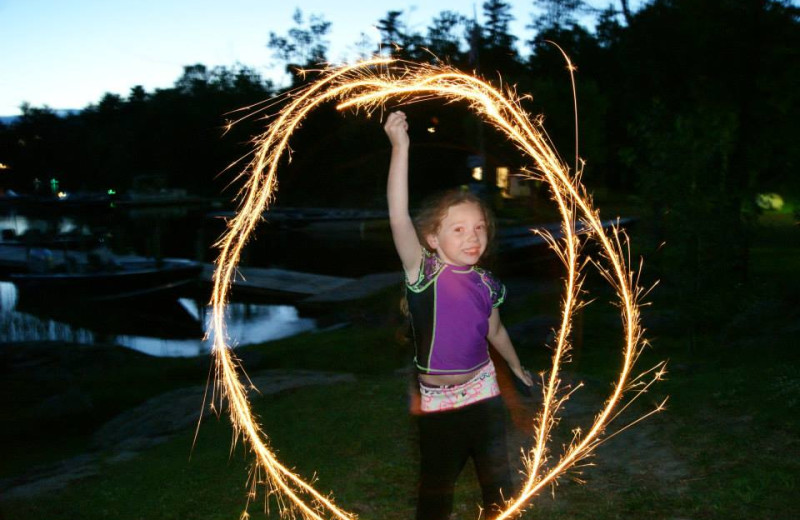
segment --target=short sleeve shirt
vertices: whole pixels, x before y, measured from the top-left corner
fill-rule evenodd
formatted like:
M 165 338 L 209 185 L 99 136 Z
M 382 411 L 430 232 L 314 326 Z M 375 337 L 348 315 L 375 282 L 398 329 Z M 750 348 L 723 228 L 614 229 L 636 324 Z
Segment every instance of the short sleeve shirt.
M 406 282 L 407 296 L 416 353 L 415 364 L 420 372 L 428 374 L 463 374 L 477 370 L 489 362 L 488 344 L 486 339 L 492 310 L 502 304 L 505 298 L 506 288 L 489 271 L 473 266 L 454 266 L 445 263 L 434 254 L 424 250 L 423 257 L 417 280 L 413 283 Z

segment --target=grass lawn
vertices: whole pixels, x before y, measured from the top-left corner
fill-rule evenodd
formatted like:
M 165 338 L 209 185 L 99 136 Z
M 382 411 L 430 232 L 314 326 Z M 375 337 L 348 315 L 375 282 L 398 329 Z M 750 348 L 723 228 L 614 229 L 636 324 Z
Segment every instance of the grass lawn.
M 678 303 L 668 287 L 654 291 L 644 319 L 654 345 L 641 356 L 641 370 L 668 358 L 670 375 L 624 417 L 616 428 L 646 412 L 661 396 L 670 395 L 667 410 L 604 443 L 586 467 L 562 480 L 555 490 L 534 500 L 524 518 L 577 519 L 795 519 L 800 465 L 800 356 L 797 350 L 800 249 L 797 226 L 772 226 L 759 234 L 753 246 L 753 284 L 721 327 L 689 338 L 675 319 Z M 407 412 L 408 376 L 398 370 L 408 365 L 408 348 L 400 342 L 395 290 L 353 308 L 354 326 L 241 349 L 239 354 L 251 376 L 265 369 L 341 371 L 355 374 L 357 381 L 299 388 L 253 398 L 253 406 L 281 459 L 305 478 L 317 477 L 317 489 L 333 492 L 338 504 L 363 518 L 406 519 L 413 515 L 416 462 L 414 421 Z M 90 433 L 112 416 L 166 390 L 205 383 L 209 360 L 166 360 L 137 355 L 123 350 L 24 345 L 4 348 L 0 386 L 4 402 L 1 479 L 16 477 L 29 467 L 81 453 L 90 447 Z M 195 442 L 193 427 L 124 461 L 110 462 L 111 453 L 100 454 L 99 470 L 59 490 L 27 497 L 0 498 L 0 518 L 12 520 L 45 519 L 236 519 L 247 506 L 247 473 L 252 459 L 240 444 L 231 450 L 231 429 L 225 417 L 205 419 Z M 587 385 L 568 402 L 552 449 L 556 456 L 571 427 L 591 419 L 604 398 L 619 362 L 619 320 L 612 306 L 602 303 L 609 292 L 592 278 L 589 287 L 600 300 L 586 308 L 579 322 L 580 347 L 564 375 L 565 381 Z M 503 311 L 508 328 L 522 330 L 531 317 L 557 308 L 558 290 L 545 282 L 535 291 L 519 291 Z M 470 469 L 459 480 L 456 518 L 476 518 L 479 495 Z M 547 354 L 537 334 L 514 338 L 526 366 L 546 370 Z M 512 430 L 512 441 L 524 445 L 534 402 L 521 403 L 511 416 L 523 424 Z M 247 509 L 252 518 L 279 518 L 274 503 L 267 514 L 262 492 Z

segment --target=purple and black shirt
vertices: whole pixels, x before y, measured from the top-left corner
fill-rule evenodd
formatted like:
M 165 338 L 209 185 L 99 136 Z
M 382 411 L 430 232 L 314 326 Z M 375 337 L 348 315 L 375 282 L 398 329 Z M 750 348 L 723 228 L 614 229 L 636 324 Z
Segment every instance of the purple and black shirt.
M 490 361 L 487 339 L 489 319 L 493 309 L 504 302 L 506 287 L 487 271 L 474 266 L 454 266 L 445 263 L 434 254 L 424 249 L 418 278 L 415 283 L 405 283 L 416 352 L 415 363 L 421 373 L 438 375 L 470 373 L 486 365 Z

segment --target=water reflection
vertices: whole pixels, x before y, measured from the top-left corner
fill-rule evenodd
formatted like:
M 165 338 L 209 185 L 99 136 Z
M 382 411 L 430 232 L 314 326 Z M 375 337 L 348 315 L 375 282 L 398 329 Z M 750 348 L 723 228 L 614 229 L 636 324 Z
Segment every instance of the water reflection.
M 205 355 L 210 352 L 211 341 L 204 338 L 203 325 L 211 316 L 206 306 L 191 299 L 181 299 L 176 301 L 150 302 L 146 305 L 111 305 L 107 303 L 101 307 L 60 305 L 47 307 L 20 307 L 15 286 L 7 282 L 0 282 L 0 342 L 51 341 L 75 342 L 84 344 L 115 343 L 155 356 L 179 357 Z M 316 328 L 315 320 L 300 317 L 295 307 L 283 305 L 266 305 L 232 302 L 228 308 L 228 334 L 234 346 L 264 342 L 289 336 Z
M 279 339 L 314 329 L 316 325 L 315 320 L 300 317 L 296 308 L 286 305 L 260 305 L 232 303 L 228 306 L 227 329 L 231 344 L 235 346 L 259 343 Z M 118 343 L 151 355 L 172 357 L 183 356 L 205 355 L 209 353 L 212 345 L 212 339 L 190 340 L 166 340 L 152 337 L 132 336 L 117 336 Z M 196 316 L 201 317 L 206 324 L 210 316 L 210 310 L 189 299 L 181 299 L 180 303 Z
M 29 314 L 16 311 L 17 297 L 16 287 L 12 283 L 0 282 L 0 343 L 36 341 L 57 341 L 94 344 L 94 336 L 92 332 L 79 327 L 75 327 L 50 319 L 43 319 Z

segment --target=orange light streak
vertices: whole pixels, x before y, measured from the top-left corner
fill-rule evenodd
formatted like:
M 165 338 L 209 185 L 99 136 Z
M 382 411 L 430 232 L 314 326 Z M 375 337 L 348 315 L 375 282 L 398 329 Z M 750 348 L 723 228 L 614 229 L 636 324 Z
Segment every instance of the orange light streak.
M 225 330 L 225 307 L 241 251 L 274 196 L 278 166 L 287 154 L 289 138 L 310 112 L 323 103 L 336 100 L 340 110 L 351 108 L 374 112 L 392 98 L 408 103 L 433 97 L 470 102 L 470 108 L 514 142 L 532 160 L 536 172 L 529 175 L 547 181 L 562 218 L 563 238 L 559 241 L 550 236 L 544 236 L 566 267 L 560 325 L 553 348 L 552 365 L 543 387 L 543 407 L 534 419 L 533 446 L 522 456 L 525 469 L 523 488 L 505 504 L 505 509 L 496 518 L 500 520 L 520 514 L 531 498 L 547 485 L 551 485 L 570 468 L 591 454 L 606 438 L 602 434 L 618 415 L 665 373 L 663 363 L 632 380 L 632 368 L 647 342 L 643 340 L 638 303 L 643 294 L 625 257 L 619 228 L 606 232 L 580 181 L 580 170 L 571 174 L 554 150 L 539 121 L 530 118 L 511 89 L 503 93 L 479 79 L 445 67 L 400 62 L 390 59 L 378 58 L 324 72 L 319 80 L 294 94 L 265 132 L 255 140 L 256 152 L 241 175 L 249 175 L 240 195 L 240 209 L 218 244 L 220 252 L 216 265 L 212 298 L 213 309 L 211 330 L 216 368 L 215 389 L 221 401 L 227 400 L 236 438 L 241 437 L 256 456 L 250 498 L 262 477 L 269 494 L 275 494 L 282 514 L 317 520 L 325 518 L 354 519 L 354 515 L 338 508 L 331 500 L 280 463 L 268 446 L 267 436 L 253 416 Z M 605 266 L 592 262 L 617 291 L 625 333 L 621 368 L 609 397 L 585 434 L 576 433 L 572 443 L 549 468 L 547 443 L 557 420 L 557 413 L 575 389 L 566 392 L 561 388 L 560 370 L 571 347 L 569 340 L 574 312 L 581 307 L 582 269 L 587 261 L 580 261 L 581 242 L 575 231 L 578 221 L 588 230 L 588 237 L 600 243 Z M 627 391 L 634 393 L 632 398 L 622 399 Z

